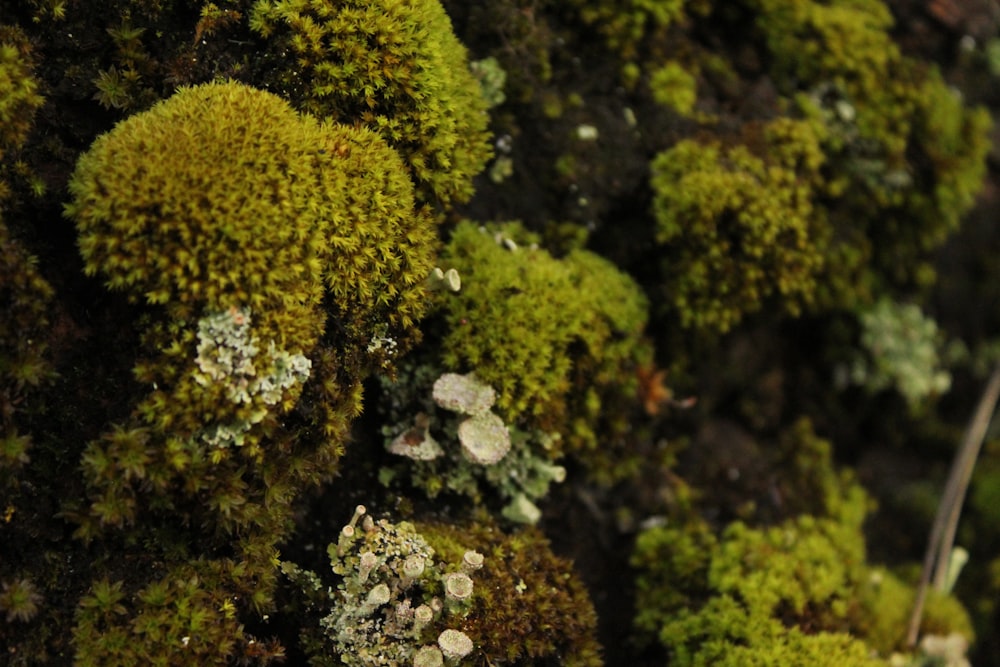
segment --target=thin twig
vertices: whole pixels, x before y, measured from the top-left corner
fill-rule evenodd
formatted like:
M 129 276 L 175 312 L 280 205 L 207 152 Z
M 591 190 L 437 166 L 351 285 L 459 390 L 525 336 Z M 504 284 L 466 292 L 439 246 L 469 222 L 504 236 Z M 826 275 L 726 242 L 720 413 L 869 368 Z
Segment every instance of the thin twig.
M 967 428 L 963 441 L 954 459 L 940 504 L 932 527 L 908 632 L 907 641 L 911 648 L 916 645 L 928 587 L 933 575 L 934 585 L 937 590 L 943 590 L 947 580 L 948 564 L 964 500 L 976 461 L 1000 395 L 1000 363 L 994 369 Z

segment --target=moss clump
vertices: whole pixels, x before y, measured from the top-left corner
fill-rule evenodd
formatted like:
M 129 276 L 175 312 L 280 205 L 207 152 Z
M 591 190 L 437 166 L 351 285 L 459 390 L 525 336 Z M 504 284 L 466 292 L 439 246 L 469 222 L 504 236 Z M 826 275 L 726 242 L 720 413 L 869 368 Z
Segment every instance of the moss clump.
M 540 248 L 516 225 L 505 225 L 492 232 L 462 222 L 446 248 L 443 262 L 458 269 L 462 279 L 462 291 L 445 299 L 447 331 L 442 344 L 444 363 L 451 371 L 471 372 L 498 392 L 496 409 L 507 423 L 560 433 L 568 451 L 596 450 L 603 406 L 635 397 L 634 369 L 648 352 L 642 336 L 646 320 L 647 301 L 636 284 L 607 261 L 586 250 L 575 250 L 559 260 Z
M 671 60 L 655 70 L 650 74 L 649 88 L 656 103 L 674 110 L 681 115 L 689 115 L 693 109 L 697 98 L 697 83 L 695 79 L 681 64 Z
M 23 578 L 8 582 L 3 582 L 0 586 L 0 613 L 5 613 L 6 623 L 19 622 L 27 622 L 36 617 L 39 611 L 39 605 L 43 602 L 43 598 L 38 592 L 36 587 L 30 579 Z
M 35 260 L 10 234 L 4 220 L 0 217 L 0 321 L 0 490 L 9 490 L 15 486 L 17 473 L 28 461 L 32 438 L 18 430 L 17 415 L 27 394 L 39 387 L 54 374 L 47 352 L 47 336 L 53 290 L 39 272 Z
M 435 245 L 433 220 L 414 203 L 413 186 L 400 157 L 373 131 L 322 123 L 296 112 L 278 96 L 235 83 L 214 83 L 187 89 L 116 126 L 81 157 L 69 188 L 74 198 L 66 210 L 76 223 L 86 270 L 145 306 L 142 340 L 146 355 L 134 367 L 136 377 L 151 388 L 123 422 L 87 444 L 81 459 L 88 498 L 68 505 L 65 514 L 78 522 L 77 536 L 147 560 L 172 574 L 160 582 L 138 576 L 121 578 L 125 600 L 154 585 L 165 587 L 167 603 L 126 604 L 109 615 L 92 618 L 89 602 L 78 612 L 76 642 L 80 662 L 107 654 L 127 665 L 176 652 L 183 637 L 203 637 L 210 661 L 230 662 L 249 646 L 241 621 L 269 608 L 276 580 L 276 546 L 292 527 L 292 504 L 298 492 L 331 476 L 351 419 L 361 410 L 361 380 L 406 348 L 425 305 L 425 282 Z M 135 544 L 157 547 L 131 554 Z
M 763 156 L 754 155 L 745 145 L 725 148 L 719 144 L 685 140 L 657 156 L 652 163 L 653 208 L 657 223 L 657 241 L 665 246 L 666 291 L 672 308 L 684 326 L 700 330 L 726 332 L 748 314 L 759 310 L 770 297 L 777 296 L 783 309 L 794 314 L 812 301 L 823 260 L 821 219 L 813 204 L 811 184 L 817 179 L 824 159 L 819 144 L 821 137 L 812 123 L 778 119 L 765 129 Z
M 354 122 L 376 131 L 403 155 L 424 200 L 445 206 L 468 200 L 472 193 L 471 179 L 482 170 L 488 158 L 486 101 L 469 67 L 465 50 L 454 35 L 450 21 L 437 0 L 363 2 L 356 0 L 295 0 L 288 2 L 257 0 L 250 14 L 251 28 L 268 39 L 270 54 L 288 53 L 265 78 L 299 109 L 341 122 Z
M 683 20 L 685 16 L 685 5 L 694 4 L 685 0 L 627 0 L 623 2 L 615 0 L 571 0 L 568 4 L 576 8 L 580 19 L 586 25 L 591 26 L 603 37 L 608 48 L 620 54 L 624 60 L 634 60 L 639 53 L 640 48 L 646 39 L 652 41 L 662 39 L 667 28 Z
M 17 146 L 24 141 L 31 126 L 35 111 L 44 101 L 38 91 L 39 85 L 32 72 L 33 65 L 30 55 L 27 38 L 17 28 L 0 25 L 0 160 L 4 155 L 5 151 Z
M 569 562 L 553 554 L 546 539 L 536 529 L 524 529 L 510 535 L 505 534 L 483 518 L 472 525 L 418 524 L 418 530 L 445 562 L 459 562 L 466 550 L 472 549 L 484 555 L 483 567 L 474 573 L 475 586 L 469 613 L 461 627 L 473 641 L 484 664 L 537 665 L 552 662 L 573 667 L 597 667 L 602 664 L 600 646 L 595 637 L 597 618 L 585 588 L 574 572 Z
M 985 109 L 968 109 L 942 79 L 937 70 L 903 56 L 888 34 L 893 20 L 887 6 L 879 0 L 831 4 L 812 1 L 754 0 L 758 26 L 773 57 L 772 72 L 784 92 L 797 98 L 804 114 L 822 117 L 829 131 L 823 143 L 830 167 L 827 190 L 836 197 L 833 221 L 840 237 L 850 239 L 863 254 L 871 253 L 874 273 L 892 285 L 926 283 L 932 273 L 926 256 L 957 227 L 980 187 L 985 170 L 990 120 Z M 857 295 L 848 290 L 838 301 L 854 304 Z
M 795 509 L 809 511 L 767 527 L 753 527 L 741 521 L 731 523 L 717 535 L 700 517 L 643 531 L 637 540 L 631 563 L 638 568 L 636 626 L 643 635 L 655 637 L 671 654 L 671 664 L 693 665 L 799 664 L 804 665 L 886 665 L 891 651 L 902 647 L 914 589 L 868 564 L 862 527 L 869 503 L 864 491 L 848 476 L 833 471 L 828 443 L 818 439 L 803 420 L 785 438 L 801 442 L 801 451 L 793 466 L 801 468 L 802 486 L 781 489 Z M 940 598 L 921 626 L 926 633 L 958 632 L 971 635 L 968 617 L 953 598 Z
M 137 581 L 132 573 L 125 579 L 98 578 L 81 598 L 76 610 L 73 632 L 74 664 L 84 667 L 103 665 L 166 665 L 177 664 L 228 665 L 238 661 L 247 664 L 269 664 L 273 659 L 283 657 L 284 650 L 274 642 L 258 640 L 245 631 L 237 616 L 239 601 L 246 596 L 255 596 L 252 577 L 247 576 L 246 568 L 236 568 L 232 562 L 199 560 L 176 567 L 165 575 Z
M 156 361 L 140 364 L 136 372 L 144 382 L 177 387 L 172 401 L 154 398 L 150 413 L 165 420 L 159 403 L 188 407 L 167 408 L 171 427 L 188 433 L 203 427 L 206 413 L 226 422 L 231 411 L 214 409 L 225 383 L 205 383 L 193 369 L 189 350 L 197 344 L 195 324 L 228 312 L 254 323 L 245 338 L 260 341 L 248 358 L 265 372 L 281 354 L 308 354 L 318 342 L 328 317 L 336 318 L 351 356 L 364 359 L 375 336 L 405 339 L 413 335 L 423 307 L 423 280 L 429 271 L 434 229 L 429 217 L 414 208 L 411 185 L 397 156 L 371 131 L 324 124 L 298 114 L 276 96 L 234 82 L 187 88 L 148 111 L 131 117 L 97 140 L 80 160 L 69 188 L 74 197 L 66 212 L 76 221 L 86 272 L 104 274 L 110 287 L 164 307 L 167 316 L 146 333 L 150 348 L 164 351 Z M 257 422 L 250 414 L 267 408 L 259 401 L 249 401 L 237 419 Z M 287 410 L 297 395 L 297 388 L 276 400 Z

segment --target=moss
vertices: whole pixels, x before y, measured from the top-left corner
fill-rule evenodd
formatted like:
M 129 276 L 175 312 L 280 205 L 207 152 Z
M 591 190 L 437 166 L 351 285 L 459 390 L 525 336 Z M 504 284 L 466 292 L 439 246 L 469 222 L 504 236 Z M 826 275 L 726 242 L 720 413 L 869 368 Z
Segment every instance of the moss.
M 697 97 L 697 83 L 694 77 L 677 62 L 671 61 L 654 70 L 651 74 L 649 84 L 655 102 L 672 109 L 682 115 L 689 115 L 694 107 Z
M 263 664 L 284 656 L 283 650 L 269 642 L 257 640 L 245 631 L 237 616 L 238 609 L 250 598 L 238 571 L 232 563 L 197 561 L 175 568 L 165 575 L 137 585 L 121 580 L 97 579 L 81 598 L 76 611 L 73 632 L 74 664 L 82 666 L 147 664 L 154 665 L 190 664 L 209 665 L 229 665 L 237 662 Z
M 35 585 L 28 579 L 23 578 L 10 582 L 4 582 L 0 588 L 0 612 L 5 613 L 7 623 L 18 621 L 23 623 L 31 620 L 39 613 L 39 606 L 43 601 L 43 597 L 39 594 Z
M 264 369 L 274 364 L 263 354 L 270 345 L 291 354 L 309 353 L 317 344 L 327 317 L 335 317 L 341 326 L 341 345 L 350 343 L 352 355 L 362 355 L 375 336 L 410 338 L 423 307 L 423 280 L 430 271 L 434 225 L 424 213 L 415 209 L 410 185 L 399 159 L 372 132 L 322 124 L 295 113 L 281 98 L 236 83 L 224 83 L 185 89 L 146 112 L 133 116 L 99 139 L 80 160 L 69 188 L 74 198 L 67 211 L 79 228 L 79 244 L 88 274 L 103 273 L 109 286 L 165 308 L 167 319 L 152 326 L 147 334 L 148 347 L 166 352 L 157 360 L 140 364 L 136 371 L 142 381 L 175 387 L 173 401 L 179 405 L 168 426 L 191 433 L 203 425 L 206 413 L 218 421 L 244 420 L 256 423 L 253 413 L 266 408 L 257 400 L 230 418 L 231 408 L 217 409 L 223 384 L 202 381 L 188 371 L 196 333 L 191 321 L 230 311 L 253 320 L 250 334 L 260 343 L 255 361 Z M 167 396 L 153 393 L 148 406 L 157 419 L 166 418 L 157 407 Z M 287 410 L 298 392 L 294 389 L 279 400 Z
M 292 2 L 257 1 L 250 15 L 250 26 L 268 40 L 270 54 L 289 53 L 265 78 L 298 108 L 340 122 L 355 122 L 376 131 L 401 153 L 411 171 L 422 199 L 445 207 L 468 200 L 472 193 L 471 179 L 482 170 L 488 158 L 486 101 L 469 68 L 466 52 L 453 33 L 450 21 L 437 0 L 386 1 L 374 3 L 351 0 L 296 0 Z
M 718 144 L 684 140 L 657 156 L 652 163 L 653 209 L 657 223 L 657 241 L 664 246 L 665 288 L 673 310 L 684 326 L 703 331 L 727 331 L 774 296 L 784 310 L 794 314 L 812 302 L 823 261 L 822 245 L 824 229 L 813 203 L 810 183 L 816 180 L 823 160 L 819 147 L 821 137 L 813 124 L 780 119 L 764 129 L 763 156 L 754 155 L 745 145 L 726 148 Z
M 915 599 L 915 586 L 898 575 L 882 567 L 873 567 L 867 573 L 867 577 L 859 583 L 859 603 L 852 608 L 851 624 L 857 633 L 865 637 L 868 644 L 883 656 L 907 650 L 907 631 Z M 968 613 L 953 596 L 932 590 L 928 592 L 920 628 L 920 636 L 935 635 L 947 635 L 953 632 L 959 633 L 971 642 L 974 636 Z
M 878 0 L 830 4 L 810 1 L 756 0 L 751 3 L 759 13 L 756 20 L 773 57 L 772 72 L 787 95 L 809 93 L 836 102 L 836 109 L 825 109 L 825 120 L 830 131 L 823 142 L 830 166 L 829 183 L 838 200 L 834 223 L 839 235 L 872 255 L 872 270 L 891 285 L 923 284 L 931 274 L 927 257 L 957 226 L 983 181 L 990 123 L 986 110 L 966 108 L 958 95 L 947 86 L 937 70 L 903 56 L 888 34 L 893 21 L 887 6 Z M 804 104 L 799 100 L 806 113 L 815 113 L 816 100 Z M 856 294 L 847 293 L 846 300 L 856 299 Z
M 466 549 L 474 549 L 484 555 L 484 565 L 475 574 L 476 583 L 471 609 L 461 628 L 472 639 L 484 664 L 535 665 L 556 661 L 560 664 L 576 667 L 595 667 L 603 664 L 595 635 L 597 618 L 586 591 L 569 562 L 553 554 L 546 539 L 536 529 L 525 529 L 509 535 L 503 533 L 488 520 L 482 519 L 473 524 L 456 526 L 439 523 L 418 523 L 418 529 L 443 560 L 457 562 Z
M 669 0 L 665 1 L 649 0 L 572 0 L 568 3 L 575 8 L 582 23 L 593 28 L 603 37 L 608 48 L 618 53 L 625 60 L 634 60 L 645 40 L 655 41 L 663 38 L 667 28 L 685 19 L 685 5 L 694 4 L 683 0 Z
M 892 651 L 902 648 L 915 590 L 868 563 L 862 526 L 870 502 L 850 476 L 833 470 L 828 443 L 816 438 L 806 421 L 800 421 L 786 436 L 783 449 L 798 441 L 800 474 L 788 475 L 803 486 L 778 489 L 798 514 L 771 526 L 753 526 L 738 520 L 716 533 L 699 517 L 645 530 L 638 536 L 631 563 L 638 569 L 636 627 L 645 637 L 654 637 L 671 653 L 673 663 L 684 665 L 726 664 L 885 665 Z M 941 596 L 933 602 L 921 628 L 927 633 L 946 634 L 955 631 L 971 637 L 969 618 L 953 598 Z
M 633 280 L 590 251 L 574 250 L 560 260 L 534 245 L 532 238 L 515 225 L 505 225 L 490 233 L 466 222 L 459 225 L 445 251 L 443 262 L 458 269 L 463 281 L 462 291 L 444 301 L 447 331 L 442 343 L 444 364 L 451 370 L 474 373 L 498 392 L 496 408 L 506 422 L 561 434 L 564 449 L 586 457 L 603 447 L 601 417 L 609 405 L 635 401 L 634 369 L 648 351 L 642 338 L 648 302 Z
M 39 93 L 39 83 L 33 75 L 34 64 L 27 38 L 19 29 L 10 26 L 0 25 L 0 160 L 6 151 L 16 147 L 22 143 L 31 127 L 35 111 L 41 106 L 44 100 Z
M 12 238 L 4 220 L 0 217 L 0 322 L 0 488 L 9 491 L 16 486 L 17 473 L 30 461 L 31 436 L 18 430 L 18 414 L 28 396 L 55 376 L 47 345 L 54 291 L 38 270 L 36 258 L 29 254 L 22 245 Z
M 143 356 L 134 367 L 137 378 L 151 388 L 126 419 L 87 444 L 81 459 L 88 495 L 84 503 L 68 502 L 65 515 L 78 523 L 77 537 L 130 551 L 134 544 L 157 545 L 144 555 L 172 573 L 160 583 L 179 606 L 159 609 L 124 603 L 124 611 L 93 618 L 86 598 L 78 614 L 75 640 L 81 665 L 104 656 L 125 664 L 201 653 L 222 665 L 251 648 L 241 619 L 257 617 L 271 605 L 277 566 L 274 549 L 292 527 L 292 503 L 300 491 L 332 475 L 351 420 L 361 409 L 361 380 L 375 368 L 391 367 L 394 351 L 406 350 L 425 305 L 424 283 L 435 247 L 433 220 L 414 203 L 411 181 L 399 156 L 370 130 L 326 124 L 298 114 L 280 97 L 233 82 L 185 88 L 148 111 L 130 117 L 101 138 L 81 158 L 69 188 L 74 198 L 66 212 L 76 221 L 85 268 L 144 306 Z M 127 599 L 155 583 L 140 577 L 123 580 Z M 198 556 L 220 553 L 230 557 L 205 559 Z

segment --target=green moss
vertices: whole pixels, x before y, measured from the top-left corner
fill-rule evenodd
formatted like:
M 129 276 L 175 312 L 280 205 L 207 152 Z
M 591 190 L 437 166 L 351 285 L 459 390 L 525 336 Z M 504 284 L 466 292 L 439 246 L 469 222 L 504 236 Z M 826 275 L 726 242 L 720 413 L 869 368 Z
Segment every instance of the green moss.
M 559 260 L 537 246 L 517 225 L 504 225 L 491 232 L 462 222 L 446 248 L 443 262 L 458 269 L 462 279 L 462 290 L 444 301 L 448 329 L 442 344 L 444 365 L 459 372 L 472 371 L 498 392 L 496 409 L 508 423 L 560 433 L 566 450 L 585 455 L 601 448 L 601 416 L 610 404 L 619 405 L 635 397 L 634 369 L 648 351 L 642 338 L 648 302 L 633 280 L 590 251 L 575 250 Z
M 269 660 L 283 655 L 283 650 L 271 642 L 258 640 L 246 632 L 236 615 L 254 598 L 247 586 L 252 581 L 230 562 L 199 560 L 173 569 L 164 576 L 155 576 L 143 583 L 103 578 L 95 581 L 77 606 L 73 631 L 74 664 L 86 667 L 101 665 L 171 665 L 176 664 L 229 665 L 237 662 L 267 664 Z M 260 581 L 260 585 L 270 588 L 273 583 Z
M 17 473 L 30 459 L 28 452 L 32 444 L 31 436 L 18 431 L 17 415 L 26 397 L 54 376 L 47 343 L 51 305 L 54 293 L 51 287 L 38 270 L 36 259 L 27 252 L 23 246 L 11 237 L 5 221 L 0 216 L 0 331 L 0 489 L 10 489 L 14 485 Z
M 814 208 L 810 183 L 816 180 L 823 160 L 819 145 L 821 137 L 813 124 L 780 119 L 764 129 L 765 148 L 761 157 L 742 146 L 726 148 L 718 144 L 684 140 L 657 156 L 652 163 L 653 209 L 657 223 L 657 241 L 665 247 L 666 290 L 672 308 L 684 326 L 704 331 L 727 331 L 774 296 L 784 310 L 794 314 L 812 302 L 823 261 L 822 243 L 824 230 L 819 212 Z
M 866 578 L 860 582 L 858 603 L 853 607 L 851 615 L 851 626 L 874 649 L 884 656 L 908 650 L 906 635 L 916 596 L 915 585 L 879 566 L 868 569 Z M 955 597 L 933 590 L 929 590 L 920 626 L 920 636 L 959 633 L 971 642 L 974 636 L 968 612 Z
M 290 2 L 258 0 L 249 15 L 251 28 L 268 39 L 271 54 L 290 54 L 265 76 L 270 84 L 298 108 L 335 121 L 357 123 L 376 131 L 400 152 L 412 172 L 422 200 L 445 206 L 466 201 L 472 194 L 471 179 L 482 170 L 491 153 L 487 141 L 486 99 L 469 69 L 466 52 L 452 32 L 451 23 L 437 0 L 362 2 L 355 0 L 294 0 Z
M 586 25 L 591 26 L 603 37 L 608 48 L 618 53 L 625 60 L 635 60 L 644 41 L 662 39 L 667 28 L 683 20 L 685 16 L 685 5 L 695 4 L 684 0 L 571 0 L 567 3 L 575 8 L 581 21 Z
M 139 577 L 123 579 L 123 610 L 95 616 L 87 598 L 81 604 L 74 636 L 81 665 L 104 658 L 124 664 L 145 664 L 154 658 L 176 663 L 184 654 L 222 665 L 255 649 L 242 624 L 269 609 L 276 579 L 276 546 L 292 528 L 292 504 L 298 493 L 332 475 L 351 419 L 361 410 L 361 381 L 375 368 L 389 367 L 417 334 L 415 326 L 425 307 L 425 284 L 435 247 L 433 220 L 414 203 L 412 183 L 399 156 L 373 131 L 322 123 L 297 113 L 280 97 L 233 82 L 184 88 L 165 101 L 120 123 L 82 155 L 69 188 L 74 198 L 66 210 L 76 223 L 86 271 L 104 276 L 109 286 L 144 304 L 143 356 L 134 367 L 136 377 L 150 388 L 125 421 L 88 443 L 81 458 L 88 497 L 67 503 L 64 514 L 78 523 L 77 537 L 127 551 L 135 544 L 152 545 L 141 555 L 171 572 L 159 583 Z M 133 601 L 152 585 L 179 602 L 153 609 Z
M 39 613 L 39 606 L 43 601 L 43 597 L 39 594 L 35 585 L 28 579 L 21 578 L 12 582 L 3 582 L 0 588 L 0 612 L 5 613 L 6 623 L 31 621 Z
M 149 347 L 163 351 L 160 358 L 139 365 L 137 375 L 145 382 L 175 387 L 173 418 L 162 426 L 190 433 L 204 426 L 205 414 L 220 422 L 261 420 L 253 415 L 266 407 L 252 400 L 239 412 L 211 407 L 241 402 L 220 400 L 226 383 L 200 381 L 191 368 L 197 321 L 228 311 L 253 321 L 248 336 L 259 342 L 249 358 L 263 369 L 273 366 L 269 347 L 294 356 L 315 348 L 327 317 L 335 317 L 342 327 L 339 345 L 350 345 L 352 355 L 363 357 L 375 336 L 410 338 L 423 307 L 423 281 L 430 270 L 434 226 L 424 213 L 415 209 L 410 185 L 398 157 L 370 131 L 318 123 L 296 113 L 279 97 L 238 84 L 224 83 L 185 89 L 149 111 L 131 117 L 103 136 L 81 158 L 69 187 L 74 198 L 66 212 L 76 222 L 87 273 L 103 273 L 110 287 L 165 307 L 167 318 L 146 333 Z M 158 405 L 167 401 L 153 394 L 149 419 L 166 419 Z M 287 410 L 299 391 L 294 387 L 277 401 Z

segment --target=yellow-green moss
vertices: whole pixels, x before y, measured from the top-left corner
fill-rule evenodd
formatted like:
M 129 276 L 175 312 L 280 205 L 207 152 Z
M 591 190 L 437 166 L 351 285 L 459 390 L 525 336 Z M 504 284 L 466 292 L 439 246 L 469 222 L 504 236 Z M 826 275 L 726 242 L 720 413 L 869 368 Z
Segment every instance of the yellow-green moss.
M 215 561 L 197 560 L 174 568 L 162 576 L 153 575 L 148 579 L 130 572 L 127 580 L 103 578 L 95 581 L 77 606 L 73 631 L 74 664 L 84 667 L 103 665 L 173 665 L 177 664 L 226 665 L 253 660 L 259 665 L 285 653 L 276 643 L 257 640 L 245 630 L 237 617 L 255 598 L 253 586 L 270 589 L 274 581 L 255 582 L 247 574 L 247 568 L 223 560 Z
M 879 0 L 858 0 L 842 3 L 824 3 L 807 0 L 753 0 L 758 24 L 772 57 L 771 70 L 783 93 L 798 95 L 800 110 L 815 116 L 818 108 L 833 101 L 833 108 L 824 108 L 821 114 L 829 130 L 824 142 L 829 167 L 827 192 L 837 196 L 831 208 L 837 235 L 872 257 L 872 271 L 893 285 L 924 284 L 932 274 L 926 256 L 956 228 L 981 185 L 989 143 L 990 118 L 984 109 L 969 109 L 934 68 L 903 56 L 889 34 L 893 19 L 886 5 Z M 856 302 L 858 295 L 849 290 L 833 300 Z
M 625 60 L 634 60 L 638 54 L 640 47 L 646 39 L 662 39 L 667 28 L 681 21 L 685 16 L 685 5 L 693 3 L 681 0 L 570 0 L 567 4 L 575 8 L 581 21 L 587 26 L 591 26 L 603 37 L 608 48 L 616 52 Z
M 664 246 L 665 289 L 671 306 L 684 326 L 701 330 L 727 332 L 747 314 L 758 311 L 773 295 L 783 309 L 794 314 L 812 301 L 823 260 L 821 214 L 814 208 L 810 183 L 817 179 L 823 159 L 815 126 L 804 121 L 776 120 L 765 131 L 766 148 L 762 157 L 741 145 L 725 148 L 719 144 L 684 140 L 657 156 L 652 163 L 653 209 L 657 223 L 657 241 Z
M 868 563 L 862 526 L 869 504 L 867 496 L 847 473 L 838 473 L 831 464 L 829 444 L 817 437 L 804 419 L 784 435 L 782 445 L 792 469 L 788 473 L 797 483 L 777 489 L 799 514 L 774 525 L 756 527 L 737 520 L 716 533 L 699 517 L 644 530 L 637 538 L 631 564 L 638 569 L 636 627 L 643 636 L 657 639 L 670 653 L 672 665 L 742 665 L 765 664 L 873 666 L 886 664 L 892 650 L 902 648 L 915 589 Z M 969 618 L 953 598 L 941 596 L 933 602 L 921 628 L 928 633 L 960 632 L 971 639 Z
M 559 260 L 534 244 L 535 239 L 515 225 L 503 225 L 488 231 L 466 222 L 458 226 L 444 253 L 443 263 L 458 270 L 462 278 L 462 291 L 445 299 L 448 330 L 442 343 L 445 365 L 458 372 L 474 371 L 481 380 L 498 391 L 497 409 L 507 422 L 560 433 L 569 451 L 593 450 L 599 447 L 602 406 L 623 404 L 623 397 L 635 398 L 635 366 L 648 352 L 641 338 L 646 320 L 647 301 L 634 281 L 605 260 L 586 250 L 575 250 Z
M 697 99 L 697 83 L 695 79 L 681 64 L 671 60 L 655 70 L 650 74 L 649 86 L 655 102 L 672 109 L 682 115 L 688 115 L 692 110 Z
M 236 83 L 219 83 L 184 89 L 145 113 L 132 116 L 100 139 L 80 159 L 69 189 L 74 197 L 66 211 L 76 222 L 87 273 L 105 275 L 109 286 L 163 307 L 168 317 L 149 328 L 147 342 L 160 356 L 136 367 L 139 378 L 174 394 L 151 397 L 150 418 L 176 433 L 189 433 L 203 426 L 207 415 L 219 422 L 228 418 L 217 407 L 223 387 L 200 380 L 192 365 L 198 321 L 229 311 L 253 322 L 247 335 L 257 342 L 256 362 L 266 369 L 272 343 L 280 353 L 307 354 L 315 347 L 329 317 L 339 322 L 337 344 L 351 347 L 351 354 L 363 356 L 375 337 L 412 338 L 424 304 L 424 283 L 434 250 L 434 225 L 426 213 L 415 208 L 411 185 L 400 160 L 373 132 L 318 122 L 293 111 L 280 97 Z M 245 420 L 264 407 L 255 401 L 234 419 Z M 297 390 L 283 397 L 285 410 L 294 402 Z
M 143 356 L 135 363 L 135 376 L 149 387 L 125 421 L 86 444 L 81 460 L 87 498 L 66 503 L 65 516 L 78 524 L 76 537 L 109 545 L 168 568 L 172 574 L 158 584 L 128 576 L 122 585 L 130 601 L 109 617 L 92 620 L 87 597 L 81 604 L 75 637 L 80 664 L 105 655 L 127 665 L 183 655 L 182 637 L 198 642 L 207 662 L 229 663 L 251 649 L 242 624 L 269 609 L 276 579 L 276 546 L 292 528 L 292 504 L 298 493 L 332 476 L 351 420 L 361 409 L 361 380 L 411 343 L 426 302 L 424 284 L 436 246 L 434 221 L 413 199 L 413 185 L 400 157 L 374 131 L 322 122 L 296 112 L 280 97 L 236 83 L 217 83 L 183 89 L 146 112 L 128 118 L 98 140 L 80 160 L 70 186 L 73 199 L 66 209 L 77 225 L 86 270 L 144 304 Z M 141 592 L 157 585 L 182 606 L 150 609 Z M 133 544 L 145 545 L 141 556 L 129 551 Z M 228 558 L 200 560 L 223 552 Z
M 271 85 L 300 109 L 340 122 L 357 123 L 376 131 L 401 153 L 410 169 L 424 201 L 446 206 L 468 200 L 472 193 L 471 179 L 482 170 L 488 158 L 486 101 L 469 68 L 466 52 L 453 33 L 450 21 L 437 0 L 385 0 L 367 3 L 356 0 L 257 0 L 250 14 L 250 27 L 268 40 L 270 53 L 287 54 L 266 76 Z
M 39 87 L 38 82 L 33 75 L 28 41 L 21 31 L 11 26 L 0 25 L 0 160 L 6 151 L 17 146 L 24 140 L 30 128 L 35 111 L 44 102 L 38 91 Z

